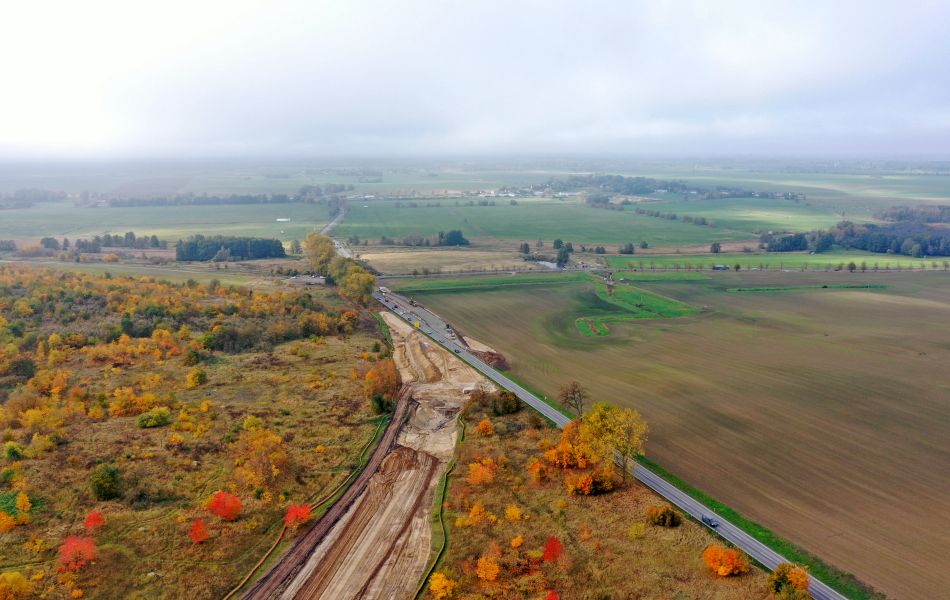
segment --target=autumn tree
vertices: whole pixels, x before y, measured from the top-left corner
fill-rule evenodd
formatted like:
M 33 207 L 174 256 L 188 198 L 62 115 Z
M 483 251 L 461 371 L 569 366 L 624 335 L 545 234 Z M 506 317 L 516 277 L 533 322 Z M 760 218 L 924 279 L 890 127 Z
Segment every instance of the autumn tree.
M 289 461 L 289 457 L 284 444 L 283 438 L 278 434 L 261 426 L 251 426 L 244 429 L 241 433 L 237 445 L 234 476 L 249 489 L 265 488 L 277 481 Z
M 604 451 L 614 450 L 621 459 L 623 471 L 622 475 L 625 480 L 629 470 L 629 464 L 637 455 L 642 454 L 649 428 L 639 413 L 633 409 L 615 407 L 599 401 L 593 405 L 590 411 L 584 418 L 583 424 L 592 439 L 596 441 Z
M 355 302 L 365 305 L 371 301 L 376 278 L 364 269 L 358 267 L 350 270 L 344 278 L 339 282 L 340 294 L 344 297 Z
M 500 573 L 500 567 L 494 556 L 490 555 L 484 555 L 478 559 L 476 565 L 476 573 L 479 579 L 490 582 L 495 581 Z
M 482 485 L 490 483 L 494 480 L 495 472 L 497 465 L 493 458 L 487 457 L 479 460 L 468 465 L 468 473 L 467 480 L 470 485 Z
M 480 421 L 476 427 L 476 431 L 480 436 L 485 437 L 491 437 L 494 433 L 494 428 L 491 422 L 486 417 L 481 421 Z
M 435 600 L 441 600 L 449 598 L 453 595 L 459 584 L 440 572 L 434 572 L 430 578 L 429 583 L 429 589 Z
M 303 248 L 310 263 L 312 271 L 322 275 L 327 275 L 330 263 L 335 256 L 336 258 L 336 252 L 333 241 L 330 237 L 314 232 L 310 232 L 304 241 Z
M 310 520 L 311 516 L 311 508 L 309 504 L 290 505 L 285 514 L 285 525 L 289 528 L 295 528 Z
M 778 565 L 773 571 L 768 580 L 768 591 L 784 600 L 810 600 L 811 596 L 808 592 L 809 582 L 807 567 L 786 562 Z
M 187 534 L 192 540 L 195 545 L 199 544 L 207 540 L 209 536 L 205 523 L 200 519 L 195 519 L 192 524 Z
M 563 469 L 584 469 L 598 461 L 600 457 L 583 434 L 579 421 L 575 420 L 567 424 L 563 430 L 557 445 L 547 450 L 544 454 L 545 459 L 550 463 Z
M 16 571 L 9 571 L 4 573 L 0 574 L 0 600 L 24 600 L 32 595 L 33 591 L 33 583 L 22 574 Z
M 4 511 L 0 509 L 0 533 L 6 533 L 12 530 L 16 525 L 16 520 L 10 515 Z
M 650 506 L 647 510 L 647 519 L 654 525 L 669 528 L 675 527 L 679 525 L 681 521 L 680 515 L 668 504 L 663 506 Z
M 559 391 L 559 399 L 561 404 L 569 408 L 579 417 L 584 414 L 584 406 L 588 396 L 588 392 L 576 381 L 572 381 L 561 387 Z
M 738 575 L 746 573 L 750 570 L 750 562 L 748 556 L 737 548 L 727 548 L 718 544 L 714 544 L 707 547 L 703 554 L 704 561 L 708 568 L 721 577 L 725 577 Z
M 542 557 L 542 561 L 549 563 L 555 562 L 559 560 L 563 554 L 564 548 L 563 544 L 554 536 L 550 536 L 545 545 Z
M 59 548 L 60 562 L 60 571 L 78 572 L 88 564 L 96 559 L 98 555 L 98 550 L 94 539 L 90 537 L 69 536 Z
M 32 508 L 32 504 L 26 492 L 20 491 L 16 497 L 15 505 L 17 510 L 17 519 L 18 523 L 23 524 L 29 523 L 30 519 L 29 513 Z
M 228 492 L 222 491 L 217 491 L 211 498 L 208 508 L 211 513 L 226 521 L 234 521 L 240 516 L 243 506 L 240 498 Z
M 190 389 L 198 387 L 206 383 L 208 379 L 204 370 L 200 368 L 194 368 L 187 373 L 186 380 L 186 387 Z
M 87 531 L 94 532 L 104 525 L 106 521 L 101 512 L 97 511 L 90 511 L 84 521 L 83 526 Z

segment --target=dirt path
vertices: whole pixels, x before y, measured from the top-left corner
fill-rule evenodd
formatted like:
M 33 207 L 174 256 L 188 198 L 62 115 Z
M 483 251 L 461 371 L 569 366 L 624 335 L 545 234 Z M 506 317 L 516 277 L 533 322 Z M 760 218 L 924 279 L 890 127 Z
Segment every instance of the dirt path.
M 430 514 L 437 484 L 454 451 L 457 434 L 456 418 L 466 399 L 463 388 L 475 385 L 493 387 L 483 377 L 445 350 L 393 315 L 383 314 L 394 340 L 394 357 L 400 372 L 407 411 L 398 429 L 393 445 L 366 482 L 320 539 L 310 554 L 285 575 L 284 584 L 254 598 L 319 599 L 407 598 L 412 595 L 427 565 L 431 543 Z

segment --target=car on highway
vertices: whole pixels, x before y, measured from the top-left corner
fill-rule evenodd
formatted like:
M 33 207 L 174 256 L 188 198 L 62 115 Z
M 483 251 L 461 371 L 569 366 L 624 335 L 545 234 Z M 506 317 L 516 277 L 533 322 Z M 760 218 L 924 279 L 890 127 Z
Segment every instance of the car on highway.
M 720 522 L 712 516 L 703 514 L 701 518 L 702 522 L 706 524 L 710 527 L 715 528 L 719 526 Z
M 455 347 L 454 352 L 458 354 L 460 353 L 460 350 L 457 348 L 456 349 Z

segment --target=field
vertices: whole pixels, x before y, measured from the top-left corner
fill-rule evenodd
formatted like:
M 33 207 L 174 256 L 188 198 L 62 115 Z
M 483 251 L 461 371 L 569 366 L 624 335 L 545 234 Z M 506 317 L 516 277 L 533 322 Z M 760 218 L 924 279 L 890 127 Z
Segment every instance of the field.
M 377 241 L 383 236 L 400 239 L 412 235 L 430 237 L 441 231 L 460 228 L 467 238 L 477 241 L 479 245 L 500 246 L 515 250 L 520 242 L 527 241 L 533 245 L 537 239 L 543 239 L 549 252 L 553 239 L 560 238 L 576 245 L 639 243 L 642 239 L 654 246 L 674 247 L 719 242 L 750 240 L 755 237 L 751 229 L 739 230 L 716 227 L 706 227 L 636 214 L 630 206 L 625 212 L 590 208 L 575 199 L 520 199 L 515 207 L 505 199 L 497 199 L 497 206 L 455 206 L 455 200 L 441 200 L 441 206 L 426 206 L 420 201 L 418 208 L 409 208 L 405 200 L 399 209 L 396 201 L 369 201 L 351 204 L 346 219 L 336 231 L 337 235 Z
M 692 484 L 832 564 L 895 597 L 930 597 L 932 590 L 950 588 L 943 558 L 949 551 L 950 528 L 938 516 L 950 510 L 945 481 L 950 480 L 950 446 L 945 432 L 950 424 L 950 374 L 942 367 L 950 362 L 950 277 L 942 273 L 832 273 L 812 272 L 714 273 L 706 280 L 659 280 L 636 285 L 705 310 L 697 315 L 676 319 L 612 323 L 609 337 L 585 337 L 573 325 L 594 299 L 594 284 L 577 281 L 526 286 L 491 286 L 483 280 L 473 290 L 463 292 L 464 280 L 437 283 L 452 293 L 414 291 L 412 295 L 469 334 L 506 354 L 514 375 L 550 398 L 569 380 L 579 380 L 599 399 L 636 407 L 652 425 L 648 456 Z M 729 289 L 798 287 L 782 293 L 735 293 Z M 883 285 L 887 288 L 857 289 L 835 287 L 844 284 Z
M 311 504 L 317 514 L 357 467 L 378 433 L 381 419 L 372 409 L 360 376 L 375 368 L 380 345 L 374 322 L 328 292 L 312 289 L 306 297 L 290 291 L 273 295 L 193 283 L 185 285 L 4 265 L 0 269 L 0 426 L 3 454 L 0 458 L 0 571 L 18 571 L 31 580 L 38 596 L 55 599 L 85 596 L 101 598 L 222 597 L 246 575 L 278 538 L 289 504 Z M 73 536 L 93 541 L 97 559 L 67 566 L 59 550 Z M 219 491 L 232 492 L 243 504 L 235 518 L 220 518 L 208 500 Z M 187 534 L 197 518 L 205 525 L 208 538 L 194 543 Z M 114 470 L 105 489 L 95 484 L 102 469 Z M 105 522 L 97 526 L 83 522 L 95 511 Z M 277 550 L 283 551 L 296 535 L 290 530 Z M 25 509 L 15 500 L 21 495 L 30 501 Z
M 381 272 L 394 275 L 402 275 L 429 271 L 435 273 L 452 273 L 488 271 L 523 270 L 548 270 L 544 266 L 525 261 L 513 250 L 490 250 L 470 247 L 419 249 L 393 248 L 375 246 L 365 249 L 357 245 L 354 249 L 360 257 Z
M 328 220 L 326 206 L 293 203 L 289 204 L 227 205 L 218 206 L 82 208 L 67 202 L 36 203 L 32 208 L 3 211 L 0 221 L 0 239 L 35 240 L 47 236 L 73 239 L 106 233 L 119 234 L 131 231 L 139 235 L 155 235 L 170 242 L 195 234 L 214 235 L 233 235 L 274 238 L 284 241 L 304 239 L 308 232 L 321 228 Z M 290 218 L 291 222 L 277 222 L 276 218 Z
M 611 268 L 621 270 L 628 269 L 647 270 L 654 269 L 710 270 L 714 265 L 723 265 L 732 269 L 737 263 L 741 270 L 778 270 L 789 269 L 811 271 L 826 271 L 845 268 L 853 261 L 859 271 L 863 265 L 867 271 L 904 269 L 925 270 L 947 270 L 947 257 L 937 257 L 933 259 L 918 259 L 902 255 L 869 253 L 858 251 L 841 251 L 816 254 L 794 252 L 784 253 L 750 253 L 685 255 L 660 255 L 606 256 L 606 263 Z
M 690 520 L 669 529 L 646 524 L 647 507 L 667 505 L 660 498 L 638 483 L 617 481 L 618 489 L 600 496 L 568 495 L 564 482 L 583 470 L 551 468 L 541 480 L 535 480 L 528 468 L 533 460 L 541 460 L 542 450 L 556 444 L 560 432 L 544 424 L 537 414 L 525 408 L 514 414 L 497 416 L 488 402 L 474 401 L 465 411 L 466 432 L 458 450 L 457 463 L 450 477 L 443 507 L 448 537 L 448 549 L 437 571 L 461 585 L 455 597 L 464 600 L 489 597 L 502 599 L 543 598 L 553 589 L 563 598 L 613 598 L 721 600 L 765 599 L 765 573 L 756 568 L 738 577 L 721 578 L 710 572 L 702 560 L 703 549 L 717 541 L 705 528 Z M 489 482 L 471 483 L 469 466 L 487 459 L 498 463 Z M 496 561 L 502 569 L 495 581 L 480 580 L 474 568 L 481 556 Z M 551 536 L 563 544 L 563 555 L 551 563 L 540 558 Z M 477 424 L 488 418 L 494 432 L 487 436 L 478 432 Z M 483 522 L 473 523 L 471 517 L 476 504 L 484 508 Z M 520 544 L 513 548 L 512 540 L 520 538 Z

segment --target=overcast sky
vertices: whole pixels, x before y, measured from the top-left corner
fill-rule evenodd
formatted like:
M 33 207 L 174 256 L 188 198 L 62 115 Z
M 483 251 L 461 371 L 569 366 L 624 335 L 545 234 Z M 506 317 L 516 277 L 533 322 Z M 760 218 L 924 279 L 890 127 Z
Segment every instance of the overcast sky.
M 0 156 L 9 158 L 188 157 L 557 153 L 704 154 L 846 154 L 950 156 L 950 2 L 761 1 L 734 2 L 446 0 L 166 1 L 5 1 L 0 20 Z

